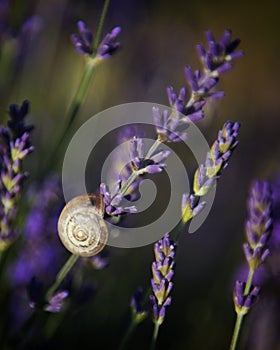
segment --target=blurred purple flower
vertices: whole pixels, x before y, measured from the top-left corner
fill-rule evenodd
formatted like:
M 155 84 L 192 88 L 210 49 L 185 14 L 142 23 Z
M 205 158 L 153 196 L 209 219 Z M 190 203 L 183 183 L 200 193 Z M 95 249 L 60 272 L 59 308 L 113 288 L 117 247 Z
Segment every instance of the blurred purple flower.
M 84 55 L 90 55 L 94 54 L 93 39 L 93 34 L 89 27 L 81 20 L 77 22 L 78 34 L 72 34 L 71 39 L 75 47 L 77 52 Z M 116 40 L 121 30 L 121 27 L 115 27 L 111 32 L 106 35 L 99 45 L 97 49 L 97 56 L 103 59 L 105 59 L 113 55 L 120 45 Z
M 29 283 L 27 287 L 28 296 L 30 301 L 29 300 L 29 305 L 31 309 L 42 308 L 46 311 L 53 312 L 51 313 L 56 313 L 60 312 L 61 308 L 62 308 L 64 299 L 68 297 L 69 293 L 65 290 L 56 292 L 50 297 L 46 304 L 45 297 L 45 293 L 46 291 L 43 284 L 40 280 L 35 277 L 33 277 Z
M 79 34 L 73 34 L 71 35 L 71 39 L 74 44 L 77 51 L 81 54 L 87 54 L 91 55 L 93 52 L 92 43 L 93 45 L 93 36 L 92 32 L 89 28 L 84 22 L 80 20 L 77 23 L 78 30 Z
M 120 43 L 115 41 L 121 31 L 121 28 L 119 27 L 114 27 L 111 32 L 107 34 L 100 44 L 97 51 L 97 55 L 100 57 L 104 59 L 108 58 L 114 54 L 120 46 Z
M 271 189 L 269 183 L 264 181 L 256 181 L 251 186 L 248 204 L 249 217 L 248 218 L 245 225 L 247 241 L 244 245 L 244 253 L 250 268 L 255 271 L 266 259 L 269 254 L 268 243 L 271 233 L 272 227 L 271 208 L 272 210 L 271 195 Z
M 85 262 L 90 264 L 94 269 L 98 270 L 102 270 L 108 266 L 109 265 L 109 261 L 108 252 L 105 247 L 105 249 L 97 255 L 84 259 Z
M 135 322 L 138 323 L 142 322 L 147 316 L 147 311 L 144 307 L 143 309 L 143 298 L 144 300 L 143 288 L 139 287 L 135 292 L 132 297 L 131 300 L 131 304 L 132 316 Z
M 60 312 L 63 305 L 64 301 L 68 296 L 69 295 L 68 291 L 64 290 L 62 291 L 56 292 L 53 296 L 49 298 L 48 303 L 43 309 L 52 313 L 56 313 Z
M 0 250 L 5 248 L 17 237 L 17 231 L 14 227 L 14 221 L 17 211 L 17 205 L 22 191 L 24 180 L 27 178 L 28 174 L 22 171 L 22 162 L 25 157 L 35 149 L 31 145 L 30 136 L 33 126 L 26 126 L 25 122 L 25 118 L 28 112 L 29 105 L 29 101 L 24 101 L 22 106 L 11 104 L 9 112 L 11 120 L 8 121 L 8 127 L 5 128 L 0 125 Z
M 37 275 L 44 284 L 52 283 L 57 272 L 62 262 L 65 251 L 58 238 L 56 226 L 57 220 L 63 204 L 61 190 L 58 179 L 55 176 L 46 180 L 42 185 L 34 186 L 29 192 L 29 200 L 34 203 L 26 219 L 23 234 L 22 248 L 17 258 L 11 266 L 9 270 L 9 278 L 12 284 L 17 287 L 21 287 L 25 288 L 33 277 Z

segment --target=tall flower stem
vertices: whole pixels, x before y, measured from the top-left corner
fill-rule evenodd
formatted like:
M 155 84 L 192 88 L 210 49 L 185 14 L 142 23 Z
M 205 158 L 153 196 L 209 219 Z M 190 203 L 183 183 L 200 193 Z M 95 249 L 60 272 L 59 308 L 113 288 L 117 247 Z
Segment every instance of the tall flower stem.
M 129 341 L 134 331 L 138 324 L 138 322 L 137 322 L 133 319 L 130 324 L 125 334 L 119 347 L 119 350 L 124 350 L 126 348 Z
M 232 350 L 236 349 L 236 347 L 240 331 L 244 315 L 242 314 L 237 314 L 234 330 L 232 339 L 230 347 L 230 350 Z
M 55 291 L 60 285 L 64 279 L 70 271 L 76 262 L 78 260 L 79 256 L 72 254 L 71 255 L 58 273 L 56 277 L 56 279 L 52 286 L 50 287 L 46 293 L 46 300 L 47 300 L 52 296 Z
M 66 114 L 66 126 L 56 145 L 50 155 L 49 161 L 46 162 L 48 171 L 50 162 L 55 164 L 56 160 L 59 155 L 59 151 L 65 140 L 81 107 L 84 102 L 94 75 L 95 70 L 96 66 L 100 64 L 103 59 L 97 58 L 97 50 L 99 43 L 101 39 L 101 35 L 104 23 L 109 6 L 110 0 L 105 0 L 96 33 L 93 46 L 93 55 L 87 58 L 87 61 L 84 72 L 75 94 L 68 110 Z
M 236 318 L 233 334 L 230 347 L 230 350 L 235 350 L 241 329 L 244 316 L 245 316 L 245 314 L 241 312 L 238 312 Z M 251 268 L 250 268 L 247 279 L 245 289 L 244 294 L 245 298 L 249 293 L 252 285 L 252 282 L 254 274 L 254 270 Z
M 153 350 L 155 349 L 156 343 L 158 336 L 159 329 L 160 325 L 157 321 L 154 325 L 154 328 L 152 340 L 150 349 Z

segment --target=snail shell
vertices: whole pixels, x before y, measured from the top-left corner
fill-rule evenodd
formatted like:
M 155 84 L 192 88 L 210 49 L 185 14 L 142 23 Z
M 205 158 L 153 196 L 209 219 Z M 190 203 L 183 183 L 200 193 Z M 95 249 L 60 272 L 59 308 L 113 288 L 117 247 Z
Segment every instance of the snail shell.
M 65 205 L 60 215 L 58 223 L 58 234 L 64 246 L 73 254 L 85 257 L 93 256 L 99 253 L 105 246 L 108 239 L 108 229 L 105 220 L 103 219 L 104 211 L 104 204 L 102 195 L 92 194 L 88 194 L 75 197 Z

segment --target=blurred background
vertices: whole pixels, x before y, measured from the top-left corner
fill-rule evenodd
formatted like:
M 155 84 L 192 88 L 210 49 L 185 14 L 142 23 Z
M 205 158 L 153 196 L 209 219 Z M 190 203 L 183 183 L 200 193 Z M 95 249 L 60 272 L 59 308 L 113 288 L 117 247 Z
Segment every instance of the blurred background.
M 226 28 L 232 29 L 234 39 L 240 37 L 245 56 L 234 63 L 234 69 L 222 77 L 219 87 L 226 94 L 224 99 L 208 104 L 205 119 L 197 124 L 210 144 L 215 140 L 218 131 L 226 120 L 241 121 L 240 142 L 218 184 L 216 198 L 209 216 L 196 235 L 181 235 L 177 254 L 172 306 L 168 309 L 166 319 L 160 330 L 157 349 L 228 349 L 235 318 L 232 296 L 234 282 L 245 260 L 242 252 L 247 194 L 253 179 L 266 179 L 275 182 L 280 171 L 279 156 L 280 145 L 279 130 L 280 126 L 279 71 L 280 44 L 279 39 L 279 3 L 271 0 L 266 2 L 184 1 L 112 0 L 105 23 L 104 34 L 117 25 L 121 26 L 121 50 L 97 69 L 90 91 L 74 125 L 75 130 L 91 116 L 107 108 L 124 103 L 141 101 L 167 104 L 166 87 L 171 85 L 177 90 L 186 85 L 184 71 L 185 65 L 200 68 L 195 46 L 199 42 L 205 43 L 205 30 L 210 29 L 218 40 Z M 7 121 L 6 112 L 10 103 L 20 103 L 27 98 L 31 104 L 29 122 L 35 125 L 33 140 L 36 150 L 24 165 L 30 176 L 27 187 L 36 182 L 40 183 L 52 173 L 60 175 L 60 163 L 51 165 L 48 172 L 42 173 L 44 161 L 65 127 L 66 112 L 83 72 L 84 60 L 75 50 L 69 35 L 75 32 L 77 20 L 82 19 L 95 31 L 104 1 L 69 0 L 31 1 L 0 1 L 1 38 L 0 87 L 1 125 Z M 150 282 L 154 248 L 150 246 L 134 249 L 109 248 L 109 266 L 103 270 L 86 271 L 86 276 L 97 287 L 94 295 L 85 302 L 72 305 L 70 300 L 62 314 L 48 316 L 48 328 L 30 348 L 68 348 L 100 346 L 105 349 L 117 349 L 130 323 L 130 298 L 139 285 L 146 289 Z M 273 261 L 273 286 L 264 287 L 263 299 L 245 319 L 239 349 L 279 349 L 280 344 L 277 333 L 279 329 L 279 287 L 277 279 L 279 267 L 276 257 Z M 128 349 L 148 349 L 152 331 L 152 322 L 148 319 L 133 333 Z M 12 251 L 10 265 L 17 258 L 21 245 L 20 240 Z M 35 16 L 32 29 L 24 30 L 23 25 L 31 16 Z M 187 168 L 191 178 L 196 165 L 190 156 Z M 259 337 L 257 345 L 253 342 L 257 333 Z M 98 186 L 98 175 L 93 181 Z

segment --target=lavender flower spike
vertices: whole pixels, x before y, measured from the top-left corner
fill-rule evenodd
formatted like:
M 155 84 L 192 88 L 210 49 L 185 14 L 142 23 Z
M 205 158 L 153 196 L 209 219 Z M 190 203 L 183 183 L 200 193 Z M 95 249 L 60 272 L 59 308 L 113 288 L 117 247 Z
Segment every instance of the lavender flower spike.
M 175 262 L 175 257 L 176 243 L 171 240 L 168 233 L 161 239 L 156 244 L 155 242 L 154 248 L 155 260 L 152 264 L 152 271 L 153 277 L 151 280 L 153 295 L 150 295 L 150 300 L 153 312 L 153 322 L 158 325 L 162 324 L 164 320 L 167 306 L 171 305 L 171 298 L 170 293 L 173 287 L 172 278 L 174 274 Z
M 154 117 L 157 128 L 159 141 L 178 142 L 182 136 L 186 137 L 186 132 L 189 122 L 196 122 L 204 118 L 204 112 L 203 108 L 209 98 L 214 99 L 220 99 L 224 97 L 224 92 L 215 90 L 218 83 L 220 76 L 231 69 L 233 60 L 242 56 L 242 51 L 235 51 L 241 41 L 238 39 L 231 41 L 231 32 L 226 29 L 219 43 L 216 42 L 211 31 L 207 31 L 206 34 L 208 45 L 208 51 L 200 44 L 196 45 L 202 65 L 202 70 L 194 70 L 189 66 L 185 66 L 185 74 L 187 83 L 190 91 L 188 99 L 187 96 L 187 89 L 182 87 L 177 95 L 172 86 L 167 87 L 167 93 L 170 106 L 173 111 L 169 114 L 165 110 L 161 117 L 157 111 L 154 111 Z
M 199 202 L 199 198 L 205 196 L 215 184 L 217 179 L 221 176 L 221 171 L 227 166 L 229 159 L 238 143 L 237 137 L 240 124 L 229 121 L 224 124 L 223 128 L 219 131 L 217 139 L 216 139 L 206 157 L 205 163 L 200 165 L 196 171 L 194 176 L 193 189 L 194 194 L 184 194 L 182 202 L 182 221 L 186 223 L 200 212 L 205 205 L 205 202 Z
M 96 48 L 94 48 L 93 39 L 93 34 L 89 27 L 84 22 L 80 20 L 77 24 L 79 34 L 72 34 L 71 39 L 78 53 L 91 56 L 96 54 L 97 58 L 106 59 L 116 52 L 120 45 L 120 43 L 115 41 L 121 30 L 121 27 L 116 27 L 109 33 L 105 37 L 101 42 L 98 47 L 95 53 Z
M 25 120 L 29 107 L 29 101 L 24 101 L 22 105 L 23 106 L 11 105 L 9 111 L 11 120 L 8 121 L 8 127 L 4 127 L 0 126 L 0 250 L 5 249 L 15 238 L 17 233 L 13 226 L 13 222 L 15 218 L 17 210 L 16 207 L 21 193 L 24 181 L 29 174 L 22 172 L 22 162 L 25 157 L 35 149 L 31 146 L 30 137 L 30 133 L 34 126 L 26 126 L 24 118 Z
M 245 283 L 240 281 L 236 281 L 233 297 L 235 306 L 236 313 L 244 315 L 247 314 L 255 301 L 259 294 L 260 288 L 258 287 L 252 287 L 250 291 L 246 296 L 245 293 Z
M 219 178 L 222 170 L 227 166 L 228 162 L 233 150 L 234 150 L 238 143 L 237 138 L 240 125 L 239 123 L 234 123 L 229 121 L 224 124 L 223 128 L 219 131 L 217 140 L 215 141 L 207 155 L 206 159 L 205 164 L 201 165 L 197 170 L 194 177 L 194 183 L 193 188 L 196 196 L 201 196 L 205 195 L 214 184 L 215 180 Z
M 249 216 L 247 220 L 245 228 L 246 232 L 247 241 L 244 245 L 244 253 L 250 268 L 254 271 L 263 263 L 269 254 L 268 243 L 271 233 L 272 228 L 271 209 L 272 203 L 271 196 L 271 191 L 269 183 L 264 181 L 256 181 L 252 185 L 248 202 L 248 206 Z

